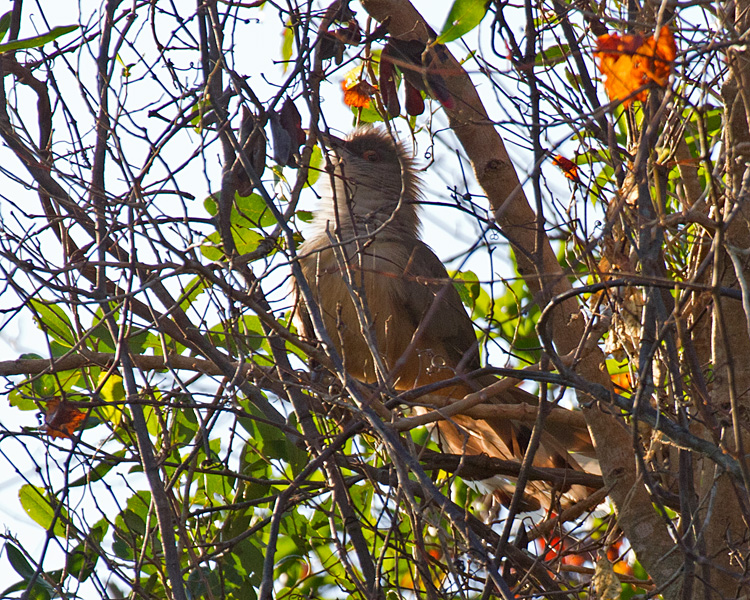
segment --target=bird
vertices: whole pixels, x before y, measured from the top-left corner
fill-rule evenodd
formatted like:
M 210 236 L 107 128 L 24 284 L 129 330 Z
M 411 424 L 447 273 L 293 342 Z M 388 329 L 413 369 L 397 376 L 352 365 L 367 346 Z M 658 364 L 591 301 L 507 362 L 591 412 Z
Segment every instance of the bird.
M 344 140 L 328 134 L 323 139 L 332 152 L 332 169 L 306 238 L 297 250 L 301 271 L 318 306 L 327 331 L 350 374 L 362 382 L 404 391 L 471 373 L 481 367 L 475 328 L 443 263 L 420 237 L 419 205 L 423 200 L 422 184 L 415 162 L 404 145 L 382 127 L 358 127 Z M 506 460 L 522 458 L 532 432 L 526 424 L 502 418 L 480 420 L 457 414 L 448 421 L 438 422 L 433 436 L 441 447 L 454 454 L 485 455 Z M 544 431 L 534 466 L 581 468 L 567 449 L 589 449 L 591 444 L 587 431 Z M 486 375 L 473 380 L 458 380 L 434 393 L 452 402 L 497 381 L 496 376 Z M 542 482 L 528 482 L 525 502 L 529 509 L 549 506 L 551 492 Z M 537 397 L 517 387 L 512 387 L 491 398 L 491 403 L 537 403 Z M 315 339 L 308 308 L 297 288 L 297 329 L 307 338 Z M 513 488 L 506 478 L 491 478 L 486 485 L 504 504 L 509 500 Z M 588 493 L 575 485 L 565 493 L 576 501 Z M 421 414 L 430 409 L 417 406 L 414 411 Z

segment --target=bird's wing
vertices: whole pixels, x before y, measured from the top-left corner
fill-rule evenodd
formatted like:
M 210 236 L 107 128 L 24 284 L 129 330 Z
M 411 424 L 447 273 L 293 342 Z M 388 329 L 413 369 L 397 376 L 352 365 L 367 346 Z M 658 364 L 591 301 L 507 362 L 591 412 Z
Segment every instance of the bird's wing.
M 463 366 L 463 370 L 468 371 L 479 368 L 479 361 L 476 338 L 472 321 L 469 317 L 456 289 L 442 262 L 427 245 L 417 239 L 413 243 L 404 249 L 408 251 L 403 269 L 403 295 L 400 299 L 414 326 L 426 344 L 434 344 L 442 347 L 446 354 L 445 358 L 451 367 Z

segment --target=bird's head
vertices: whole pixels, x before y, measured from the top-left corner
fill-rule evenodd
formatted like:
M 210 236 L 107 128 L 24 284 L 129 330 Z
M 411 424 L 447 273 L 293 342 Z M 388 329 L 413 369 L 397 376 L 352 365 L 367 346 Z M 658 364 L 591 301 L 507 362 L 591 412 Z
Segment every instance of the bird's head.
M 388 222 L 388 228 L 392 225 L 407 229 L 416 234 L 419 224 L 415 208 L 420 194 L 419 187 L 420 183 L 413 160 L 401 142 L 396 142 L 389 133 L 379 128 L 368 127 L 356 129 L 347 139 L 339 139 L 332 136 L 324 136 L 325 145 L 329 148 L 333 166 L 331 177 L 330 198 L 324 199 L 323 210 L 336 209 L 341 226 L 347 228 L 347 221 L 351 221 L 356 227 L 357 222 L 378 226 Z

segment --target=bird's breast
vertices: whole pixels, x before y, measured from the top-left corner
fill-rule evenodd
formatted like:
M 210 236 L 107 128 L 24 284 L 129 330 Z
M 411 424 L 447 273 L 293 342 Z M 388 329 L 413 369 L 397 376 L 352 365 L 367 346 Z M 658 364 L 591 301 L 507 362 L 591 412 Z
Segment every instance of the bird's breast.
M 396 389 L 408 389 L 452 376 L 452 371 L 442 366 L 447 364 L 446 353 L 439 341 L 422 336 L 410 347 L 419 323 L 409 309 L 409 286 L 421 285 L 409 272 L 413 257 L 414 247 L 397 241 L 376 239 L 360 244 L 345 244 L 335 250 L 330 247 L 308 252 L 301 260 L 303 271 L 319 307 L 327 330 L 342 357 L 349 372 L 356 377 L 368 382 L 376 382 L 376 359 L 380 360 L 386 374 Z

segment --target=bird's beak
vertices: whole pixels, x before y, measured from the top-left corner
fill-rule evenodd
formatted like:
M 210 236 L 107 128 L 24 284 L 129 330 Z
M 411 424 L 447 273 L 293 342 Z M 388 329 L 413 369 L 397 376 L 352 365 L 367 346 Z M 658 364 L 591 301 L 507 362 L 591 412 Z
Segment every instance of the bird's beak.
M 345 140 L 342 139 L 335 136 L 329 132 L 319 131 L 318 134 L 318 139 L 323 145 L 326 149 L 331 149 L 342 148 L 345 144 Z
M 346 152 L 346 141 L 328 132 L 319 131 L 318 135 L 318 139 L 323 148 L 324 155 L 334 164 L 338 164 L 341 160 Z

